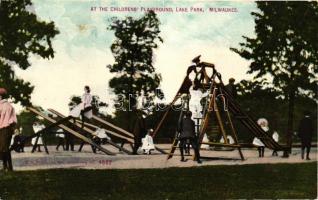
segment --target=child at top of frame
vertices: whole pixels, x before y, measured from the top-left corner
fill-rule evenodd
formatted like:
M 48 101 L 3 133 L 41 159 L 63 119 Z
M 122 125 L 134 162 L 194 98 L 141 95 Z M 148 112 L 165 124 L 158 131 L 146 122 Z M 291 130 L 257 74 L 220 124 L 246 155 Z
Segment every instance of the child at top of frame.
M 91 119 L 93 114 L 92 111 L 92 101 L 93 99 L 91 94 L 90 93 L 90 88 L 89 86 L 85 86 L 84 89 L 84 94 L 83 94 L 81 99 L 81 103 L 76 106 L 70 110 L 70 115 L 77 118 L 81 116 L 82 118 L 85 117 L 89 119 Z
M 225 87 L 226 89 L 233 98 L 236 98 L 237 96 L 237 91 L 236 87 L 234 83 L 235 83 L 235 79 L 234 78 L 230 78 L 229 81 L 229 82 Z

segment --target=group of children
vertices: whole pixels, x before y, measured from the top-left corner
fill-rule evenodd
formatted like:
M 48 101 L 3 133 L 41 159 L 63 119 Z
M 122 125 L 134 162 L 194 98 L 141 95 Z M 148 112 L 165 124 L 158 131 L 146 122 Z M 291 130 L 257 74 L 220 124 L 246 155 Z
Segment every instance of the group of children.
M 81 118 L 83 123 L 82 122 L 82 127 L 84 122 L 92 117 L 92 97 L 90 93 L 90 89 L 89 86 L 85 86 L 84 91 L 85 91 L 82 97 L 82 101 L 80 104 L 73 107 L 70 112 L 70 115 L 76 118 Z M 60 128 L 59 128 L 54 132 L 57 140 L 57 144 L 56 148 L 57 152 L 61 146 L 63 150 L 69 151 L 68 150 L 74 151 L 74 140 L 73 136 L 65 132 Z M 22 128 L 16 130 L 12 137 L 11 141 L 11 145 L 15 147 L 14 150 L 17 152 L 24 152 L 24 148 L 25 144 L 24 137 L 21 133 L 22 133 Z M 155 148 L 151 135 L 153 129 L 150 129 L 143 139 L 142 137 L 140 146 L 144 154 L 150 154 Z M 107 134 L 105 129 L 101 128 L 95 127 L 96 129 L 92 135 L 91 134 L 91 139 L 98 145 L 105 144 L 107 140 L 112 140 Z M 36 148 L 38 152 L 41 152 L 41 146 L 44 146 L 43 138 L 41 133 L 38 138 L 34 136 L 31 140 L 31 144 Z M 37 133 L 45 128 L 44 124 L 37 121 L 32 125 L 34 133 Z M 86 142 L 81 142 L 78 151 L 81 151 L 85 143 Z M 92 146 L 92 150 L 95 154 L 97 150 L 96 147 Z
M 17 119 L 13 108 L 6 99 L 7 92 L 4 88 L 0 88 L 0 157 L 3 161 L 4 169 L 12 170 L 11 154 L 9 149 L 10 145 L 20 142 L 19 148 L 14 150 L 20 152 L 24 152 L 23 136 L 21 134 L 21 130 L 17 130 L 14 134 Z M 183 152 L 188 143 L 190 143 L 194 150 L 198 163 L 201 163 L 199 151 L 199 144 L 196 136 L 195 125 L 194 121 L 191 118 L 192 113 L 188 110 L 185 115 L 178 124 L 179 138 L 179 144 L 181 156 L 181 161 L 185 161 Z M 92 116 L 92 101 L 93 99 L 88 86 L 85 86 L 84 90 L 85 92 L 82 97 L 82 102 L 70 111 L 70 115 L 76 118 L 82 118 L 82 127 L 83 127 L 85 119 L 90 119 Z M 302 142 L 302 158 L 304 158 L 304 151 L 307 147 L 307 154 L 306 158 L 309 160 L 309 155 L 311 143 L 312 131 L 312 123 L 307 114 L 301 122 L 299 130 L 299 136 Z M 144 138 L 139 137 L 135 137 L 135 141 L 134 154 L 141 146 L 143 153 L 150 154 L 155 148 L 152 136 L 152 128 L 147 133 Z M 109 140 L 111 139 L 107 134 L 105 129 L 97 128 L 92 137 L 93 141 L 98 144 L 103 144 L 105 140 Z M 278 133 L 269 129 L 269 123 L 265 118 L 261 118 L 257 122 L 264 131 L 272 135 L 275 142 L 279 142 L 279 137 Z M 58 138 L 58 142 L 56 149 L 57 151 L 61 145 L 63 150 L 67 150 L 64 146 L 67 136 L 61 128 L 56 131 L 56 137 Z M 264 143 L 262 142 L 260 138 L 255 137 L 253 140 L 253 144 L 258 148 L 259 157 L 264 157 L 265 147 Z M 33 127 L 35 134 L 46 127 L 42 124 L 36 122 Z M 37 142 L 38 151 L 41 151 L 40 146 L 44 144 L 41 134 Z M 31 142 L 33 146 L 35 145 L 37 137 L 33 137 Z M 233 143 L 233 139 L 230 135 L 227 139 L 229 143 Z M 277 152 L 273 151 L 272 156 L 278 156 Z M 203 141 L 208 140 L 207 135 L 204 135 Z M 74 142 L 71 146 L 71 150 L 74 150 Z M 80 150 L 85 143 L 82 143 L 79 150 Z M 138 122 L 136 128 L 140 128 Z M 92 150 L 96 153 L 96 148 Z M 204 145 L 200 146 L 204 148 Z

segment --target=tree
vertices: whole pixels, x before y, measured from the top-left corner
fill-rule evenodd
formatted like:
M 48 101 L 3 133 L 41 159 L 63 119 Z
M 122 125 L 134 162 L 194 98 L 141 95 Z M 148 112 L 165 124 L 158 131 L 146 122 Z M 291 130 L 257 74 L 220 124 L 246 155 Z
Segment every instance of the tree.
M 22 134 L 25 135 L 30 135 L 34 134 L 33 125 L 38 119 L 36 115 L 27 110 L 22 110 L 22 112 L 17 116 L 18 120 L 18 126 L 22 128 Z
M 240 44 L 240 49 L 234 48 L 230 48 L 244 58 L 251 61 L 249 72 L 255 74 L 255 79 L 270 78 L 267 82 L 271 83 L 269 86 L 288 102 L 287 146 L 291 147 L 292 141 L 292 135 L 294 123 L 294 113 L 295 97 L 304 94 L 312 98 L 317 98 L 317 87 L 316 74 L 318 71 L 318 7 L 317 2 L 257 2 L 258 11 L 250 13 L 255 17 L 255 30 L 256 38 L 242 37 L 246 40 Z
M 280 136 L 279 142 L 286 142 L 286 137 L 281 137 L 284 132 L 285 134 L 287 127 L 288 115 L 288 106 L 285 101 L 280 95 L 280 93 L 269 87 L 269 83 L 266 83 L 265 80 L 253 81 L 241 80 L 237 85 L 238 93 L 237 100 L 240 104 L 241 108 L 255 120 L 259 118 L 266 118 L 268 121 L 270 130 L 277 131 Z M 298 95 L 295 101 L 294 118 L 296 122 L 302 119 L 304 110 L 311 110 L 314 117 L 317 116 L 317 108 L 315 100 L 309 98 L 304 95 Z M 253 139 L 253 135 L 249 134 L 249 131 L 240 123 L 234 120 L 234 125 L 237 130 L 238 136 L 241 141 L 245 143 L 251 142 Z M 294 139 L 299 141 L 299 138 L 294 134 Z M 312 119 L 314 120 L 317 118 L 315 117 Z
M 31 0 L 14 0 L 10 1 L 0 1 L 0 81 L 0 87 L 6 87 L 15 103 L 19 102 L 23 105 L 27 105 L 30 104 L 30 98 L 34 87 L 29 83 L 19 78 L 15 75 L 14 68 L 15 67 L 25 70 L 31 65 L 28 59 L 31 53 L 36 54 L 44 58 L 53 58 L 54 54 L 51 41 L 58 32 L 53 22 L 48 22 L 40 21 L 37 17 L 31 10 L 32 5 Z
M 47 120 L 45 120 L 41 117 L 39 117 L 35 114 L 26 109 L 24 109 L 17 115 L 18 121 L 17 127 L 20 128 L 22 128 L 22 134 L 25 135 L 30 135 L 34 134 L 33 125 L 36 122 L 40 122 L 40 123 L 45 125 L 46 126 L 50 124 Z M 33 104 L 34 107 L 42 112 L 44 112 L 44 109 L 38 106 L 34 106 Z
M 115 59 L 115 63 L 108 66 L 110 72 L 117 74 L 109 81 L 109 85 L 113 90 L 115 94 L 124 96 L 126 103 L 130 99 L 135 100 L 142 96 L 154 96 L 156 90 L 160 84 L 161 78 L 160 74 L 156 73 L 153 64 L 154 49 L 158 47 L 158 41 L 163 42 L 162 38 L 159 35 L 160 31 L 159 28 L 160 22 L 156 15 L 152 10 L 139 19 L 135 19 L 131 17 L 126 17 L 125 19 L 121 20 L 117 18 L 112 18 L 111 23 L 108 29 L 114 31 L 116 39 L 111 46 L 111 50 Z M 132 107 L 136 106 L 136 101 L 130 101 Z

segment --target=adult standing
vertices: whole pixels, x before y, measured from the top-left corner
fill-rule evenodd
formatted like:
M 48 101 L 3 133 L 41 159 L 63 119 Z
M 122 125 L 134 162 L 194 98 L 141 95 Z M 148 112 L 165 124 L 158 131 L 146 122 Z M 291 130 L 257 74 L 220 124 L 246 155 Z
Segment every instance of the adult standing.
M 191 111 L 187 111 L 184 118 L 179 122 L 179 129 L 178 127 L 180 134 L 179 138 L 180 142 L 179 145 L 181 156 L 181 161 L 183 162 L 185 161 L 184 156 L 183 150 L 186 142 L 189 140 L 191 145 L 194 150 L 196 158 L 198 163 L 201 163 L 199 151 L 198 142 L 197 138 L 195 134 L 195 122 L 191 119 L 192 113 Z
M 309 155 L 311 146 L 311 142 L 313 133 L 313 125 L 312 121 L 310 117 L 310 112 L 306 111 L 305 111 L 302 119 L 299 124 L 298 133 L 299 136 L 301 140 L 301 158 L 304 159 L 305 148 L 307 150 L 306 153 L 306 160 L 310 160 Z
M 147 133 L 147 127 L 145 117 L 146 119 L 146 114 L 141 111 L 137 111 L 137 118 L 135 122 L 134 129 L 133 128 L 134 139 L 133 154 L 136 155 L 137 155 L 138 148 L 142 145 L 142 139 Z
M 14 129 L 17 122 L 15 111 L 11 104 L 7 101 L 7 93 L 6 89 L 2 88 L 0 88 L 0 152 L 2 156 L 3 164 L 3 169 L 6 171 L 12 171 L 13 169 L 11 155 L 11 153 L 9 149 L 12 136 L 14 133 Z

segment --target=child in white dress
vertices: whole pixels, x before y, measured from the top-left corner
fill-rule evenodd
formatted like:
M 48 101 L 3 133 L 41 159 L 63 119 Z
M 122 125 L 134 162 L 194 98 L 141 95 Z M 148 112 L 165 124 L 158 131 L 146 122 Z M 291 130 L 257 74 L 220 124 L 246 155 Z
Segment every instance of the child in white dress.
M 35 134 L 36 133 L 40 131 L 46 127 L 44 125 L 39 123 L 40 122 L 36 122 L 33 125 L 33 129 Z M 37 143 L 38 151 L 39 152 L 41 152 L 41 147 L 39 146 L 43 145 L 43 142 L 42 135 L 40 135 Z M 36 138 L 38 137 L 33 137 L 31 141 L 31 144 L 34 145 L 35 145 L 36 141 Z
M 142 149 L 144 153 L 149 154 L 151 154 L 151 151 L 154 150 L 155 150 L 155 145 L 154 147 L 153 139 L 151 135 L 153 131 L 154 130 L 150 129 L 147 134 L 143 139 L 142 137 L 142 145 L 141 149 Z

